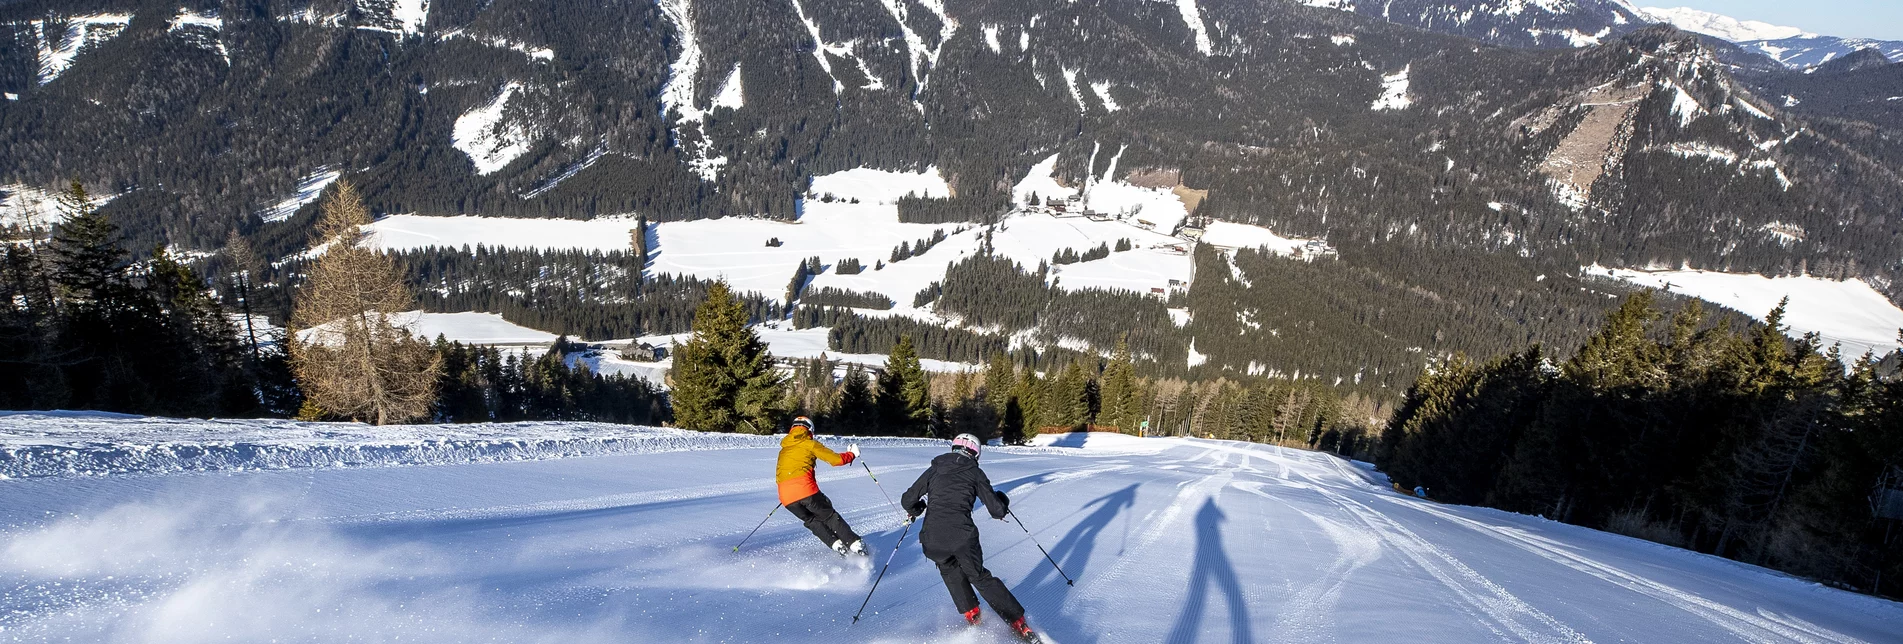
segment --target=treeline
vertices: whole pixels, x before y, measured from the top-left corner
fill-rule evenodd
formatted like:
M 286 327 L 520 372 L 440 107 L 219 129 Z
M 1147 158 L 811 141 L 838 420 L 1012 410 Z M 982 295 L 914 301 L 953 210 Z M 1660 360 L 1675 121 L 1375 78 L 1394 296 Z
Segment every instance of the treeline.
M 1781 305 L 1760 325 L 1742 331 L 1723 321 L 1713 325 L 1695 301 L 1666 316 L 1655 308 L 1649 291 L 1629 296 L 1570 359 L 1555 364 L 1539 346 L 1479 363 L 1455 356 L 1417 380 L 1383 432 L 1376 461 L 1400 486 L 1424 486 L 1434 499 L 1496 507 L 1613 531 L 1787 571 L 1878 594 L 1902 594 L 1903 557 L 1894 498 L 1903 490 L 1903 380 L 1867 356 L 1846 364 L 1835 348 L 1824 350 L 1814 334 L 1796 342 L 1786 337 Z
M 658 424 L 671 418 L 664 394 L 644 379 L 594 373 L 579 362 L 590 350 L 561 337 L 540 357 L 496 348 L 467 345 L 437 337 L 433 349 L 443 358 L 433 418 L 435 422 L 502 422 L 539 420 L 588 421 L 631 424 Z
M 535 250 L 480 247 L 434 248 L 394 254 L 407 282 L 416 285 L 420 304 L 427 311 L 484 311 L 497 313 L 514 324 L 590 339 L 611 339 L 686 332 L 689 328 L 694 308 L 705 298 L 710 282 L 668 274 L 643 277 L 642 263 L 637 254 L 625 251 Z M 779 316 L 779 303 L 749 295 L 744 302 L 758 320 Z
M 63 221 L 49 230 L 15 229 L 16 238 L 5 240 L 0 278 L 0 406 L 7 409 L 83 409 L 183 417 L 288 415 L 301 402 L 282 353 L 262 345 L 282 339 L 241 333 L 221 303 L 208 295 L 210 284 L 162 247 L 137 257 L 121 246 L 125 239 L 118 226 L 94 208 L 84 188 L 77 182 L 58 200 Z

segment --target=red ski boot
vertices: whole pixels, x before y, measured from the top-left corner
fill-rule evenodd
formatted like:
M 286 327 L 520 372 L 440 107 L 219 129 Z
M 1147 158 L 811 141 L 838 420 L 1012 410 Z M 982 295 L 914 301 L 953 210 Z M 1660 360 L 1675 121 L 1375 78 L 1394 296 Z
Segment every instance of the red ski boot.
M 1025 617 L 1020 617 L 1010 623 L 1010 627 L 1013 633 L 1021 639 L 1032 642 L 1040 641 L 1028 625 Z
M 981 622 L 981 607 L 976 607 L 962 614 L 967 621 L 968 623 L 975 626 Z

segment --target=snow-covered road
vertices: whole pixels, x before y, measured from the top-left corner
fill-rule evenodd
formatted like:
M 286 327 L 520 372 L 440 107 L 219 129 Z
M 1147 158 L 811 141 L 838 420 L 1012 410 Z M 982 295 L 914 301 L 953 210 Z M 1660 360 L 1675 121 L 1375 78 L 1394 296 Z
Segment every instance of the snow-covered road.
M 860 467 L 826 469 L 821 484 L 877 551 L 871 561 L 833 556 L 782 510 L 736 555 L 731 547 L 773 508 L 771 449 L 728 449 L 452 465 L 0 479 L 0 641 L 853 642 L 1010 642 L 994 614 L 978 629 L 963 626 L 932 567 L 908 539 L 858 626 L 849 622 L 901 528 L 900 516 Z M 1369 472 L 1327 455 L 1216 441 L 1115 439 L 1078 448 L 992 450 L 984 467 L 1076 585 L 1068 587 L 1016 524 L 981 520 L 989 568 L 1011 585 L 1050 640 L 1064 644 L 1142 642 L 1903 642 L 1903 605 L 1822 587 L 1745 565 L 1539 519 L 1410 499 L 1385 490 Z M 920 472 L 937 447 L 882 447 L 864 456 L 894 497 Z

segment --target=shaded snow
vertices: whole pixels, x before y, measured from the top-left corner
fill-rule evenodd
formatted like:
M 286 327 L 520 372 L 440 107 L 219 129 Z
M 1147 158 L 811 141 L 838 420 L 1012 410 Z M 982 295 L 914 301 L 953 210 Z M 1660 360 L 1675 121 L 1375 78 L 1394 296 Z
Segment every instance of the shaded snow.
M 519 83 L 509 82 L 491 102 L 465 113 L 455 121 L 452 133 L 452 146 L 470 157 L 479 175 L 487 175 L 502 169 L 531 149 L 532 141 L 528 130 L 515 120 L 507 119 L 505 111 L 509 102 L 522 87 Z
M 1382 81 L 1383 93 L 1370 107 L 1374 110 L 1396 110 L 1409 108 L 1412 102 L 1408 95 L 1410 65 L 1397 73 L 1383 76 Z
M 260 219 L 266 222 L 278 222 L 288 219 L 304 206 L 319 199 L 323 191 L 341 176 L 341 171 L 328 167 L 321 167 L 300 180 L 293 194 L 282 201 L 259 212 Z
M 1592 266 L 1582 269 L 1586 274 L 1613 278 L 1646 287 L 1660 289 L 1697 298 L 1744 313 L 1760 320 L 1784 298 L 1789 296 L 1790 302 L 1784 322 L 1795 336 L 1814 331 L 1823 338 L 1825 345 L 1842 344 L 1847 357 L 1855 357 L 1870 349 L 1881 355 L 1899 348 L 1897 336 L 1903 328 L 1903 311 L 1872 287 L 1860 280 L 1837 281 L 1807 276 L 1771 278 L 1755 274 L 1740 274 L 1693 270 L 1643 271 Z

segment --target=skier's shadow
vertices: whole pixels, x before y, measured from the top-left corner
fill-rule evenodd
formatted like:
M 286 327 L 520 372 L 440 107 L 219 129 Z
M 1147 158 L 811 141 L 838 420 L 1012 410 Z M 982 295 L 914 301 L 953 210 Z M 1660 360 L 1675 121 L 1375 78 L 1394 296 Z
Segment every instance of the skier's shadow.
M 1097 508 L 1050 548 L 1050 555 L 1075 579 L 1091 573 L 1090 564 L 1098 538 L 1119 514 L 1134 506 L 1139 484 L 1130 485 L 1084 504 L 1083 509 Z M 1030 589 L 1026 594 L 1035 604 L 1058 605 L 1071 590 L 1050 566 L 1041 566 L 1026 578 L 1022 585 Z M 1041 623 L 1043 629 L 1065 641 L 1090 637 L 1089 631 L 1072 616 L 1053 611 L 1033 611 L 1034 623 Z
M 1254 642 L 1247 606 L 1238 578 L 1222 544 L 1220 525 L 1226 517 L 1211 499 L 1207 499 L 1196 515 L 1197 547 L 1189 584 L 1189 593 L 1166 641 L 1173 644 L 1195 642 L 1203 631 L 1202 623 L 1207 607 L 1209 587 L 1213 584 L 1223 593 L 1228 610 L 1231 641 L 1240 644 L 1250 644 Z

